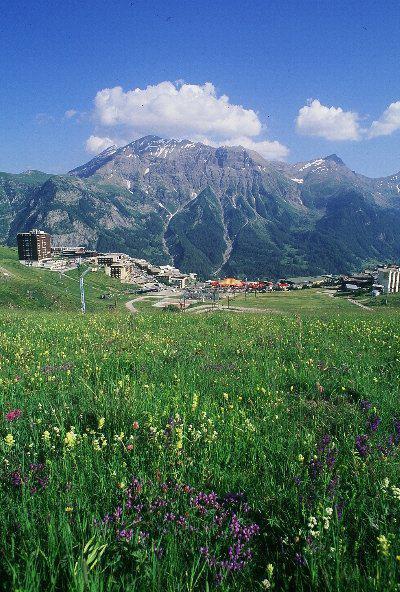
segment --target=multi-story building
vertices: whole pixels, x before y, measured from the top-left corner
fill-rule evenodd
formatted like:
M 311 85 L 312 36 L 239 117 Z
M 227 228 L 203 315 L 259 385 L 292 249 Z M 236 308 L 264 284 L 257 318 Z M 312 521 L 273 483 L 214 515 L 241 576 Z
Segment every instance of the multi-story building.
M 127 259 L 128 257 L 126 254 L 122 253 L 108 253 L 104 254 L 99 254 L 97 260 L 97 264 L 101 266 L 110 266 L 114 263 L 120 262 Z
M 380 268 L 378 271 L 377 284 L 383 287 L 383 293 L 396 293 L 400 291 L 400 267 L 388 267 L 386 268 Z
M 131 275 L 133 270 L 133 265 L 129 263 L 123 262 L 118 263 L 113 263 L 110 265 L 105 267 L 105 273 L 111 277 L 119 279 L 122 281 L 128 280 Z
M 43 231 L 34 228 L 32 231 L 17 234 L 18 255 L 21 262 L 34 264 L 40 261 L 51 257 L 51 236 Z

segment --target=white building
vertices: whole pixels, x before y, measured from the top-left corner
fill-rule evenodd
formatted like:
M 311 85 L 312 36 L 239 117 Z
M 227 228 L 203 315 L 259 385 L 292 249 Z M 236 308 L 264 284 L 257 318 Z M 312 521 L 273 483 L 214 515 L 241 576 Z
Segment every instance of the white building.
M 391 267 L 387 268 L 383 268 L 379 269 L 378 273 L 377 284 L 380 284 L 383 288 L 383 293 L 396 293 L 400 291 L 400 268 L 396 267 Z

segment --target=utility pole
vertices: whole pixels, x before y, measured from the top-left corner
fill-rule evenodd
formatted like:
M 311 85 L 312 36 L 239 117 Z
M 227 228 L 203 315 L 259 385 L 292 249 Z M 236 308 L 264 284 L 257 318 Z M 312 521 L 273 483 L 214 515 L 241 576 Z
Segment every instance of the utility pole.
M 84 291 L 84 277 L 90 270 L 90 268 L 87 268 L 80 277 L 79 283 L 80 285 L 81 305 L 81 310 L 83 314 L 86 312 L 85 292 Z

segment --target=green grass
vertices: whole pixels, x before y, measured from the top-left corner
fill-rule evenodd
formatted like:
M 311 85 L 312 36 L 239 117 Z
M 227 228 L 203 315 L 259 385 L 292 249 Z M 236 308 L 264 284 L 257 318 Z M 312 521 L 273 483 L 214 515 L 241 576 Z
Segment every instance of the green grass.
M 393 309 L 400 308 L 400 293 L 393 294 L 383 295 L 376 297 L 370 297 L 365 300 L 365 304 L 372 307 L 376 307 L 377 309 L 381 309 L 386 308 Z M 390 311 L 393 312 L 393 310 Z
M 31 267 L 26 267 L 19 263 L 16 250 L 5 247 L 0 247 L 0 307 L 28 310 L 37 309 L 71 312 L 80 311 L 79 270 L 70 270 L 64 276 L 57 272 Z M 131 287 L 121 284 L 119 280 L 110 278 L 100 271 L 96 273 L 88 273 L 85 277 L 85 292 L 87 304 L 87 310 L 91 312 L 106 310 L 117 301 L 117 307 L 123 307 L 123 303 L 130 297 L 124 293 Z M 112 300 L 100 300 L 99 295 L 112 292 L 113 296 Z
M 232 591 L 273 589 L 287 591 L 394 591 L 398 589 L 400 544 L 400 502 L 395 487 L 399 487 L 399 447 L 394 420 L 399 417 L 400 340 L 398 317 L 369 314 L 355 308 L 350 315 L 333 311 L 328 319 L 307 314 L 255 315 L 123 314 L 109 313 L 67 316 L 63 313 L 3 310 L 0 314 L 0 523 L 0 589 L 26 592 L 66 590 L 71 591 Z M 235 543 L 234 523 L 239 530 L 256 523 L 260 529 L 247 542 L 242 537 L 245 566 L 233 571 L 229 566 L 228 547 Z M 249 508 L 223 497 L 230 492 L 241 492 Z M 367 448 L 357 450 L 356 437 L 367 434 Z M 10 423 L 4 414 L 18 408 L 22 415 Z M 382 419 L 375 432 L 369 425 L 375 415 Z M 196 498 L 214 491 L 219 501 Z M 371 409 L 362 411 L 364 400 L 371 401 Z
M 230 306 L 264 308 L 275 312 L 291 314 L 299 314 L 303 315 L 308 314 L 327 314 L 353 312 L 354 306 L 345 299 L 333 298 L 325 292 L 325 288 L 312 289 L 266 293 L 249 293 L 246 297 L 241 294 L 237 294 L 234 298 L 230 298 Z M 227 298 L 220 301 L 223 307 L 227 307 L 228 303 Z
M 242 296 L 230 301 L 232 306 L 263 308 L 267 314 L 218 312 L 213 314 L 170 313 L 153 308 L 154 298 L 134 303 L 140 314 L 128 315 L 123 302 L 136 297 L 124 294 L 125 287 L 101 273 L 86 274 L 88 315 L 72 314 L 80 307 L 77 269 L 60 278 L 58 273 L 20 266 L 12 249 L 0 248 L 0 591 L 29 592 L 68 590 L 72 592 L 184 592 L 262 590 L 329 592 L 394 592 L 398 590 L 400 558 L 400 410 L 399 406 L 400 350 L 397 295 L 389 297 L 391 306 L 376 306 L 368 312 L 346 301 L 312 290 Z M 118 307 L 112 314 L 98 294 L 115 291 Z

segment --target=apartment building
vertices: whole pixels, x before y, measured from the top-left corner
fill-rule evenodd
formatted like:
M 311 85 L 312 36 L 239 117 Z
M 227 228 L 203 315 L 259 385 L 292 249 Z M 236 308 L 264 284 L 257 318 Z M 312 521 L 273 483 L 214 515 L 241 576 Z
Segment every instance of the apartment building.
M 20 261 L 26 264 L 36 264 L 40 261 L 51 257 L 51 235 L 45 232 L 34 228 L 32 231 L 28 232 L 18 233 L 17 236 L 18 256 Z

